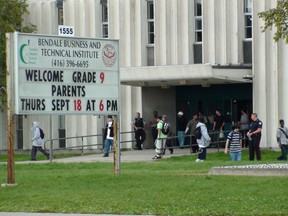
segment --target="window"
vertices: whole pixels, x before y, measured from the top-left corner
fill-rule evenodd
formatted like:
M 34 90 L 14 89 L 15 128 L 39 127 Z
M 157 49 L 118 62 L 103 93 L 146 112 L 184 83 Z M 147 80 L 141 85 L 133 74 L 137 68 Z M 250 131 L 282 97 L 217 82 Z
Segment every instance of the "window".
M 103 3 L 102 6 L 102 37 L 104 38 L 108 38 L 108 10 L 107 3 Z
M 154 5 L 153 1 L 147 1 L 147 13 L 148 29 L 148 44 L 154 44 Z
M 245 34 L 245 38 L 248 39 L 252 38 L 252 0 L 244 0 L 244 20 Z
M 195 0 L 195 12 L 194 10 L 195 18 L 195 42 L 202 42 L 202 0 Z
M 59 0 L 57 0 L 58 15 L 58 25 L 62 25 L 64 24 L 64 20 L 63 15 L 64 17 L 63 12 L 63 1 Z

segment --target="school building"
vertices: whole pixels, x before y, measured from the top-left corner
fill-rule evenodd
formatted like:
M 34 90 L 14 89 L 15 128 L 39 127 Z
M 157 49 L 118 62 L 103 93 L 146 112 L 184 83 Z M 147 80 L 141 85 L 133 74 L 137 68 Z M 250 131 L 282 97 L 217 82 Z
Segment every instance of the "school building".
M 288 49 L 284 40 L 277 43 L 273 41 L 274 28 L 262 34 L 261 28 L 264 24 L 262 20 L 258 18 L 258 13 L 276 6 L 277 0 L 216 0 L 210 1 L 196 0 L 27 0 L 29 13 L 24 20 L 37 26 L 37 34 L 58 35 L 58 25 L 73 26 L 77 37 L 101 38 L 119 39 L 120 53 L 121 109 L 121 132 L 132 131 L 131 122 L 138 111 L 148 124 L 153 111 L 157 110 L 159 114 L 166 114 L 172 126 L 172 130 L 175 131 L 177 112 L 181 110 L 185 113 L 186 117 L 191 118 L 192 113 L 200 111 L 206 114 L 219 108 L 226 117 L 226 123 L 225 130 L 230 130 L 233 122 L 239 121 L 241 108 L 257 113 L 264 125 L 261 146 L 269 148 L 278 147 L 275 138 L 280 117 L 288 121 L 288 98 L 284 96 L 288 89 L 288 73 L 284 73 L 288 70 Z M 45 136 L 54 138 L 96 134 L 101 134 L 106 121 L 106 116 L 82 115 L 64 115 L 50 116 L 16 116 L 16 149 L 31 149 L 31 129 L 32 121 L 37 120 L 45 131 Z M 0 129 L 0 149 L 5 150 L 7 146 L 6 125 L 6 112 L 0 115 L 1 124 Z M 79 144 L 80 140 L 74 139 L 54 143 L 56 147 L 63 146 L 70 147 Z M 150 129 L 148 125 L 147 130 L 147 139 L 143 146 L 148 148 L 153 147 L 151 140 Z M 84 144 L 99 143 L 103 140 L 95 137 L 84 138 Z M 123 140 L 132 140 L 135 135 L 127 133 L 121 136 Z M 132 148 L 132 143 L 128 142 L 121 145 L 125 148 Z

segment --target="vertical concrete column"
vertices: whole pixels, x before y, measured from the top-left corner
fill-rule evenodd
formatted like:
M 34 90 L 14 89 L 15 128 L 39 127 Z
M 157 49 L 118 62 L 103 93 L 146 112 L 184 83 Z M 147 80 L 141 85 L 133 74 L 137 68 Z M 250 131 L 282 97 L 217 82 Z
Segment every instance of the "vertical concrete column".
M 147 42 L 145 43 L 142 38 L 143 38 L 142 33 L 142 25 L 147 23 L 147 21 L 142 21 L 142 17 L 146 15 L 141 13 L 145 12 L 141 10 L 142 2 L 137 0 L 132 0 L 131 3 L 131 40 L 132 44 L 131 45 L 132 53 L 131 57 L 132 65 L 135 66 L 142 66 L 143 64 L 143 60 L 142 56 L 143 50 L 146 47 L 142 46 L 145 44 L 146 46 Z
M 177 25 L 178 21 L 177 17 L 178 11 L 177 4 L 177 0 L 167 0 L 167 16 L 166 14 L 167 20 L 167 42 L 166 46 L 167 48 L 167 64 L 169 65 L 173 65 L 177 64 L 177 59 L 178 53 L 180 48 L 182 47 L 178 46 L 178 34 L 180 35 L 181 33 L 177 31 Z
M 86 31 L 85 35 L 91 37 L 102 37 L 101 30 L 102 28 L 99 24 L 97 28 L 96 21 L 96 19 L 99 23 L 99 18 L 102 22 L 102 17 L 97 18 L 99 17 L 96 16 L 101 13 L 98 12 L 102 11 L 101 4 L 96 4 L 96 1 L 92 0 L 88 0 L 86 4 L 85 3 L 85 8 L 86 14 L 85 19 Z M 98 29 L 98 36 L 96 36 L 96 29 Z
M 177 60 L 177 64 L 189 64 L 189 55 L 193 53 L 189 51 L 192 47 L 193 50 L 193 43 L 191 42 L 193 37 L 191 37 L 190 32 L 192 26 L 188 25 L 193 21 L 194 21 L 194 17 L 191 15 L 194 15 L 194 10 L 189 5 L 189 1 L 187 0 L 180 0 L 182 1 L 177 1 L 177 11 L 178 11 L 177 15 L 176 32 L 175 30 L 178 49 Z M 190 0 L 190 4 L 194 3 Z
M 74 3 L 75 1 L 73 0 L 69 0 L 71 1 L 63 1 L 64 18 L 64 25 L 71 25 L 75 26 L 75 8 Z M 75 31 L 75 35 L 77 35 L 77 34 Z M 76 29 L 74 30 L 76 31 Z
M 278 60 L 278 66 L 277 70 L 278 74 L 278 105 L 279 103 L 278 110 L 278 116 L 279 120 L 281 118 L 285 120 L 286 127 L 288 124 L 288 111 L 287 113 L 288 107 L 288 96 L 287 98 L 288 87 L 287 83 L 288 77 L 288 72 L 287 74 L 288 68 L 288 63 L 287 59 L 288 53 L 288 47 L 284 40 L 280 40 L 277 45 L 278 47 L 278 57 L 277 62 Z
M 158 1 L 154 1 L 155 13 L 154 12 L 155 18 L 155 22 L 154 26 L 155 30 L 155 44 L 154 48 L 155 58 L 155 66 L 164 65 L 168 64 L 167 63 L 167 53 L 166 44 L 167 39 L 166 24 L 166 0 L 156 0 Z
M 268 116 L 267 107 L 267 102 L 272 103 L 267 97 L 267 70 L 266 68 L 267 64 L 266 60 L 267 56 L 265 43 L 267 39 L 265 33 L 261 33 L 261 26 L 265 25 L 261 20 L 257 19 L 253 19 L 253 31 L 252 35 L 253 39 L 253 81 L 253 112 L 257 112 L 259 117 L 263 122 L 263 133 L 261 145 L 266 147 L 267 143 L 266 144 L 267 138 L 267 127 L 268 121 L 267 114 Z M 256 18 L 258 12 L 266 10 L 266 6 L 267 0 L 264 1 L 253 1 L 253 12 L 252 16 Z
M 120 39 L 120 24 L 122 24 L 121 26 L 124 24 L 120 23 L 121 19 L 120 14 L 120 5 L 122 5 L 123 0 L 109 0 L 108 3 L 108 8 L 109 26 L 108 24 L 109 32 L 109 38 L 118 39 Z
M 244 61 L 243 60 L 243 48 L 244 30 L 244 26 L 243 5 L 242 7 L 243 3 L 242 1 L 231 1 L 227 0 L 228 9 L 227 20 L 229 28 L 227 32 L 227 37 L 230 39 L 228 44 L 227 45 L 227 62 L 230 63 L 235 64 L 239 64 Z
M 278 126 L 279 119 L 278 114 L 278 107 L 279 103 L 278 92 L 279 85 L 278 84 L 278 49 L 277 45 L 273 40 L 275 29 L 269 30 L 265 33 L 266 35 L 265 45 L 267 49 L 266 50 L 266 59 L 269 59 L 269 61 L 266 61 L 267 77 L 266 87 L 267 91 L 266 97 L 267 101 L 266 107 L 267 106 L 266 114 L 267 134 L 270 134 L 270 136 L 267 136 L 267 147 L 272 147 L 273 143 L 275 143 L 275 136 L 271 136 L 275 131 Z M 268 8 L 276 7 L 273 1 L 266 2 Z
M 203 47 L 204 45 L 203 52 L 203 63 L 210 63 L 212 64 L 217 63 L 216 60 L 215 56 L 216 42 L 215 33 L 216 29 L 215 24 L 215 1 L 203 1 Z

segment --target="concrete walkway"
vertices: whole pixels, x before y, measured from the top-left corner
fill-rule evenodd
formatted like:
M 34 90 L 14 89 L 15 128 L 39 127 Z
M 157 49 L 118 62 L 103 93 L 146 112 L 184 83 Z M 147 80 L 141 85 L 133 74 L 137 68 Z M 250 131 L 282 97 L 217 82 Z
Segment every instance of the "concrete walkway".
M 152 159 L 155 155 L 155 150 L 153 149 L 143 149 L 145 150 L 140 150 L 122 151 L 120 161 L 123 162 L 152 162 L 156 160 Z M 64 163 L 71 163 L 80 162 L 84 163 L 99 162 L 113 162 L 113 153 L 110 153 L 109 157 L 103 157 L 103 154 L 93 154 L 81 156 L 62 158 L 57 158 L 56 154 L 55 157 L 52 161 L 53 162 Z M 191 155 L 189 147 L 184 149 L 174 149 L 174 153 L 170 154 L 169 150 L 166 150 L 166 154 L 162 157 L 164 158 L 168 158 L 174 156 L 176 156 Z M 16 162 L 17 164 L 38 163 L 47 163 L 51 162 L 48 160 L 32 161 L 28 160 L 26 161 L 22 161 Z M 36 155 L 41 154 L 39 151 Z M 196 153 L 195 155 L 195 159 L 196 159 L 197 155 Z M 7 162 L 2 162 L 3 165 Z

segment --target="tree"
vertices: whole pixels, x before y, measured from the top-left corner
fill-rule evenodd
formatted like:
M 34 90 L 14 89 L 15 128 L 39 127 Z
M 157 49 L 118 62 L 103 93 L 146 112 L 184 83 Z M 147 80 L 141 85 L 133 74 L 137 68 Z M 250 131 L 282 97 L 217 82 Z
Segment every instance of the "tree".
M 258 13 L 259 18 L 260 18 L 264 21 L 264 25 L 262 28 L 262 32 L 265 32 L 268 28 L 270 31 L 274 25 L 276 29 L 276 31 L 274 35 L 274 41 L 277 42 L 281 39 L 285 39 L 287 44 L 288 42 L 288 0 L 278 0 L 277 3 L 276 8 L 273 8 L 267 11 L 265 11 Z
M 27 11 L 28 5 L 25 0 L 1 0 L 0 3 L 0 88 L 6 86 L 6 33 L 13 32 L 17 31 L 20 32 L 30 33 L 35 31 L 36 30 L 36 26 L 31 24 L 24 25 L 23 22 L 23 15 L 30 13 Z M 5 101 L 6 95 L 2 95 L 1 98 L 1 102 Z

